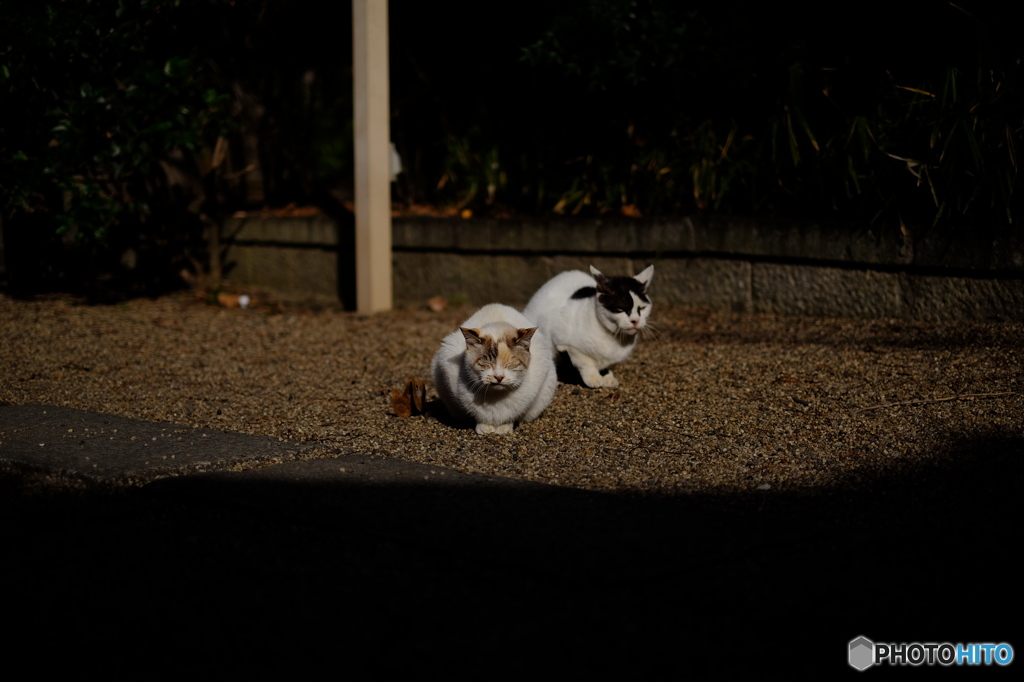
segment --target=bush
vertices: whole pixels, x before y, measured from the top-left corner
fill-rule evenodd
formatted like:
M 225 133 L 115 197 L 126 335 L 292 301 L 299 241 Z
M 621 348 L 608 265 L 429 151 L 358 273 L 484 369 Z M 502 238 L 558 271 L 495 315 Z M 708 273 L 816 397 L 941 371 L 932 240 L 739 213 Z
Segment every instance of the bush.
M 0 90 L 4 115 L 0 124 L 0 192 L 6 233 L 54 228 L 87 261 L 107 244 L 144 248 L 139 239 L 158 247 L 186 232 L 194 233 L 204 207 L 200 186 L 203 167 L 212 164 L 216 140 L 229 129 L 227 97 L 197 44 L 195 26 L 204 19 L 203 12 L 225 4 L 214 0 L 111 2 L 56 0 L 45 3 L 7 3 L 0 19 L 6 41 L 0 54 Z M 33 241 L 33 236 L 14 234 L 11 242 Z
M 496 205 L 532 212 L 688 214 L 700 211 L 950 225 L 1004 223 L 1021 213 L 1016 158 L 1024 121 L 1019 42 L 1001 15 L 977 16 L 953 4 L 917 3 L 901 6 L 899 19 L 881 2 L 789 13 L 776 7 L 694 6 L 669 0 L 588 0 L 568 4 L 527 5 L 522 13 L 540 21 L 503 18 L 517 44 L 484 31 L 478 40 L 459 31 L 462 60 L 442 50 L 443 59 L 432 60 L 436 45 L 404 34 L 404 47 L 423 75 L 402 104 L 402 120 L 437 120 L 432 134 L 406 141 L 403 157 L 432 160 L 412 165 L 405 191 L 414 199 L 484 208 Z M 444 90 L 442 71 L 457 63 L 463 90 Z

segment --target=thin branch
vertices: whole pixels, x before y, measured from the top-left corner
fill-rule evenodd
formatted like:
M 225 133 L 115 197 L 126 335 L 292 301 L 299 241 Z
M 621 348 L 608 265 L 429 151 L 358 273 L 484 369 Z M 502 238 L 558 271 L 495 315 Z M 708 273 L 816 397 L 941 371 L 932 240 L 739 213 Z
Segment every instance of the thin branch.
M 1010 392 L 980 393 L 956 395 L 939 398 L 929 399 L 920 399 L 882 404 L 851 410 L 852 413 L 862 412 L 891 407 L 929 404 L 960 400 L 969 400 L 1014 395 L 1018 395 L 1018 392 L 1008 391 Z

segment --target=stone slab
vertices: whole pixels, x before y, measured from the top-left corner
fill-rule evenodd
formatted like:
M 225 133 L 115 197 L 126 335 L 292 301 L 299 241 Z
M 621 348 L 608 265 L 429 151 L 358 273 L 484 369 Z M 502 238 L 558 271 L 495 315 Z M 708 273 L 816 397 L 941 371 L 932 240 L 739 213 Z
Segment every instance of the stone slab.
M 234 286 L 253 286 L 278 292 L 286 297 L 304 300 L 339 299 L 339 269 L 337 252 L 323 248 L 297 248 L 281 245 L 235 244 L 228 250 L 228 261 L 229 269 L 225 278 L 228 283 Z
M 903 273 L 899 274 L 901 316 L 914 319 L 934 321 L 975 320 L 1019 321 L 1024 319 L 1024 281 L 1017 279 L 990 279 L 965 277 L 925 276 Z
M 229 218 L 225 221 L 224 232 L 226 240 L 240 242 L 261 242 L 279 244 L 309 245 L 337 247 L 340 241 L 340 228 L 336 221 L 326 215 L 311 216 Z
M 705 258 L 675 258 L 656 261 L 655 275 L 650 287 L 651 299 L 656 303 L 675 303 L 706 306 L 738 312 L 750 312 L 753 308 L 751 277 L 752 264 L 746 261 L 740 260 Z
M 28 404 L 0 406 L 0 462 L 78 477 L 100 482 L 139 483 L 162 477 L 193 473 L 230 466 L 241 462 L 278 461 L 295 457 L 307 446 L 297 442 L 283 442 L 267 437 L 187 427 L 170 423 L 145 421 L 63 407 Z
M 470 254 L 457 252 L 413 251 L 402 251 L 393 253 L 394 293 L 396 306 L 419 307 L 435 295 L 454 302 L 467 302 L 477 306 L 497 301 L 514 306 L 524 306 L 536 290 L 552 277 L 562 271 L 576 269 L 587 271 L 591 264 L 607 274 L 634 274 L 651 262 L 621 257 L 575 255 L 503 254 Z
M 770 263 L 753 263 L 752 268 L 753 312 L 774 314 L 872 318 L 895 317 L 899 315 L 898 292 L 898 276 L 893 273 L 866 270 L 800 265 L 786 265 Z

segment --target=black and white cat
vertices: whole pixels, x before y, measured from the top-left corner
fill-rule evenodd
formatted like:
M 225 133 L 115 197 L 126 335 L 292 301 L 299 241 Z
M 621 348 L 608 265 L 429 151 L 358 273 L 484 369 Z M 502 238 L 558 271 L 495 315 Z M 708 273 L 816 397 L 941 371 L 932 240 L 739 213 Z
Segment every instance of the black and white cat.
M 654 273 L 653 263 L 634 277 L 607 277 L 591 265 L 589 274 L 579 271 L 566 271 L 549 280 L 533 296 L 523 312 L 524 316 L 548 332 L 556 352 L 566 352 L 587 387 L 618 387 L 618 381 L 610 370 L 602 372 L 612 365 L 626 359 L 634 349 L 638 335 L 645 329 L 652 304 L 646 292 Z
M 478 310 L 455 331 L 446 336 L 433 358 L 431 367 L 434 384 L 443 402 L 454 417 L 473 421 L 478 434 L 511 434 L 515 424 L 535 420 L 550 404 L 557 385 L 557 374 L 554 362 L 555 353 L 544 330 L 539 329 L 517 310 L 503 304 L 489 304 Z

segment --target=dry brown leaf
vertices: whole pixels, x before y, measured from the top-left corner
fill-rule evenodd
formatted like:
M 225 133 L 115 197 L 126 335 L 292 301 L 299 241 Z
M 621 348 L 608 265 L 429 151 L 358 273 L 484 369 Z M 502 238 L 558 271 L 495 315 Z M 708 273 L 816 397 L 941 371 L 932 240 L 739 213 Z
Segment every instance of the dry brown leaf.
M 233 294 L 225 292 L 219 292 L 217 295 L 217 302 L 224 307 L 240 308 L 245 309 L 251 305 L 252 301 L 251 297 L 245 294 Z
M 411 395 L 412 403 L 418 413 L 423 413 L 426 399 L 426 387 L 424 381 L 415 376 L 409 378 L 408 388 Z
M 393 388 L 391 388 L 393 409 L 396 415 L 401 418 L 406 418 L 412 415 L 411 403 L 409 394 L 400 392 Z
M 429 309 L 435 312 L 440 312 L 445 309 L 447 305 L 447 301 L 443 297 L 439 296 L 431 297 L 427 302 Z
M 423 414 L 425 410 L 426 396 L 426 387 L 425 382 L 414 375 L 408 379 L 402 391 L 392 388 L 392 406 L 396 415 L 402 419 L 416 414 Z
M 219 292 L 217 295 L 217 300 L 220 305 L 227 307 L 239 307 L 239 296 L 237 295 L 224 292 Z

